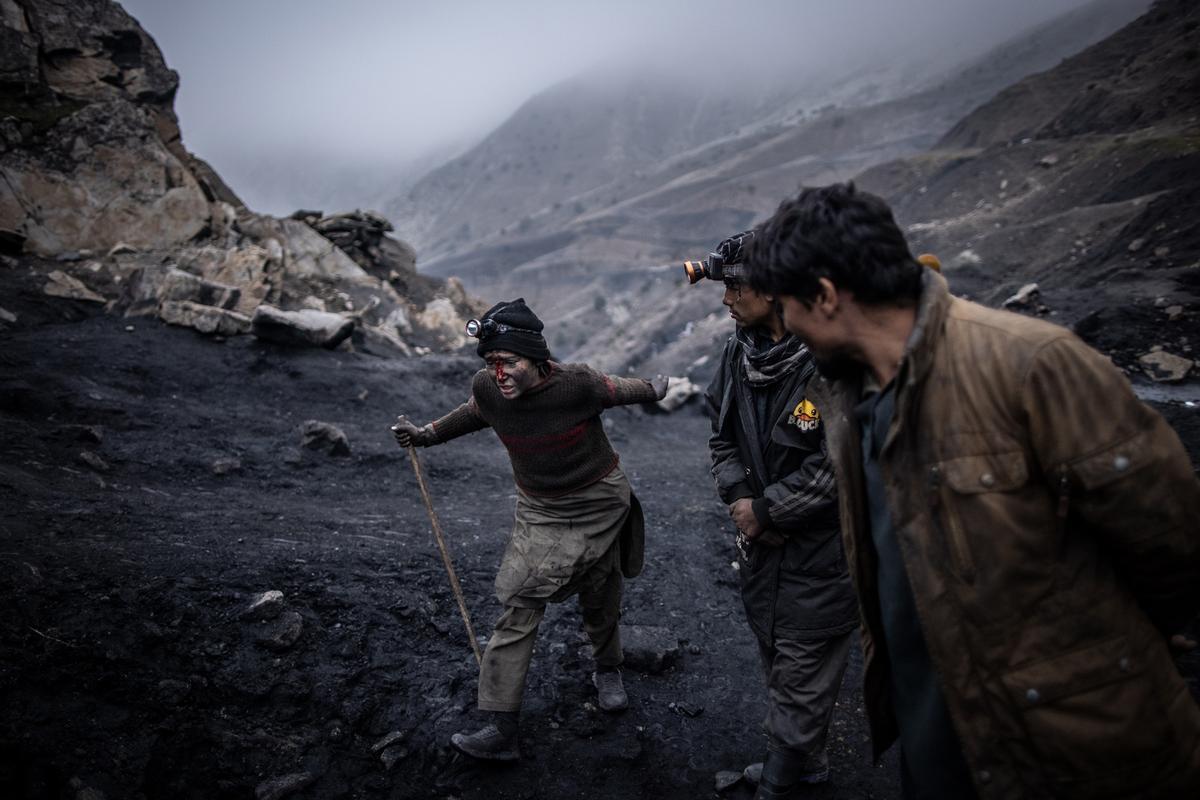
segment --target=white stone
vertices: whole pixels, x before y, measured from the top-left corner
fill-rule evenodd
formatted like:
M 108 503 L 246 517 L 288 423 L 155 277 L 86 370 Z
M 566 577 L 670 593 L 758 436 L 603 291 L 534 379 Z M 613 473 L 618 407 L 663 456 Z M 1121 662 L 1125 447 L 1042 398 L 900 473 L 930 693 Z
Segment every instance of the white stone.
M 1004 301 L 1002 305 L 1006 308 L 1027 306 L 1035 301 L 1039 293 L 1039 288 L 1037 283 L 1029 283 L 1024 285 L 1013 295 Z
M 45 294 L 63 298 L 102 303 L 106 302 L 105 298 L 90 289 L 79 280 L 59 270 L 54 270 L 48 276 L 48 281 L 43 288 Z
M 256 595 L 250 604 L 243 612 L 243 616 L 264 619 L 274 619 L 280 614 L 284 607 L 285 599 L 283 592 L 276 590 L 269 590 Z
M 1143 370 L 1150 378 L 1158 382 L 1171 383 L 1182 381 L 1187 377 L 1195 362 L 1189 359 L 1174 355 L 1163 350 L 1158 350 L 1142 355 L 1139 360 Z
M 167 301 L 162 303 L 159 312 L 160 318 L 170 324 L 192 328 L 202 333 L 229 336 L 249 333 L 251 329 L 251 319 L 245 315 L 234 311 L 188 301 Z
M 337 314 L 307 309 L 296 311 L 285 311 L 263 304 L 256 309 L 252 321 L 252 330 L 256 337 L 282 344 L 333 348 L 350 336 L 354 327 L 354 321 Z

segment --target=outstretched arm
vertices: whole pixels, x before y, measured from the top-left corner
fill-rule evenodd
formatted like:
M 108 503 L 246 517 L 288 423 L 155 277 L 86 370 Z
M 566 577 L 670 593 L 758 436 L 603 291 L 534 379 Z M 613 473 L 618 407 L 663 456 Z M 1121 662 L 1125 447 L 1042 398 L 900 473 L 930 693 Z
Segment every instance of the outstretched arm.
M 604 384 L 601 395 L 602 406 L 607 408 L 619 405 L 654 402 L 663 398 L 666 393 L 668 377 L 657 375 L 653 381 L 639 378 L 625 378 L 607 375 L 601 375 Z

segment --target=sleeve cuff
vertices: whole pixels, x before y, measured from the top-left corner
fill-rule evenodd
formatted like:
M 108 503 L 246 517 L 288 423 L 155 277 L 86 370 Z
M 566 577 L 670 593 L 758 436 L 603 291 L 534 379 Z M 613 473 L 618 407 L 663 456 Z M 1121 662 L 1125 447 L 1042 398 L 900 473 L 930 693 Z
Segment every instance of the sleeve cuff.
M 761 527 L 765 529 L 772 527 L 773 523 L 769 513 L 769 501 L 766 496 L 756 498 L 752 502 L 751 507 L 754 514 Z
M 727 505 L 731 505 L 738 500 L 748 498 L 753 498 L 754 494 L 748 483 L 742 482 L 734 486 L 725 493 L 725 501 Z

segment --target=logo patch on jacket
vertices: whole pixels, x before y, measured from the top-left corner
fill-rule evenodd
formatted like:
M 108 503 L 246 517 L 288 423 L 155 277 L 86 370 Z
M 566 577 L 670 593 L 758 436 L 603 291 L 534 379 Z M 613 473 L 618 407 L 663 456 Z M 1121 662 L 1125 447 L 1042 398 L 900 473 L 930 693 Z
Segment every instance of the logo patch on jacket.
M 809 432 L 817 429 L 820 424 L 820 415 L 814 404 L 806 398 L 797 404 L 788 420 L 788 424 L 797 426 L 802 431 Z

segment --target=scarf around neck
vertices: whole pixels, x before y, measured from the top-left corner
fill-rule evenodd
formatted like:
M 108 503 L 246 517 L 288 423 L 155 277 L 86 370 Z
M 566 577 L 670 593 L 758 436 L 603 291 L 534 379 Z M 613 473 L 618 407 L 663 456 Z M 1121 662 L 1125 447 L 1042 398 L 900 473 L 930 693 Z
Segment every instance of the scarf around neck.
M 809 351 L 798 338 L 790 334 L 786 335 L 776 343 L 771 343 L 769 338 L 757 336 L 747 329 L 738 328 L 735 335 L 738 343 L 741 347 L 742 361 L 747 381 L 753 386 L 765 386 L 776 382 L 788 375 L 798 366 L 809 358 Z

